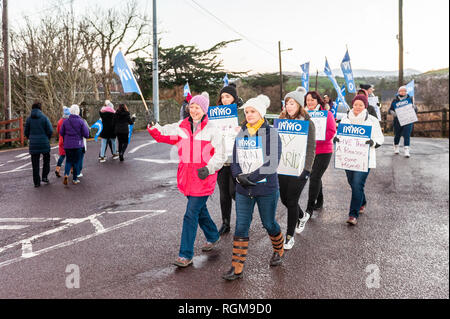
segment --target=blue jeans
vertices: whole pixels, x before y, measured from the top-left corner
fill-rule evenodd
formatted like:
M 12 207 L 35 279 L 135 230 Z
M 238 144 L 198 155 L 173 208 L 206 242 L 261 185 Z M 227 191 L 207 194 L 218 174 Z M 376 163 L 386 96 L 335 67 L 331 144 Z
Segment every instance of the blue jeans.
M 105 157 L 106 150 L 108 143 L 108 141 L 111 141 L 112 145 L 112 150 L 113 154 L 116 154 L 116 138 L 102 138 L 101 140 L 101 144 L 100 157 Z
M 77 169 L 78 175 L 80 175 L 83 167 L 84 159 L 85 152 L 83 150 L 82 148 L 82 150 L 78 164 L 78 171 Z
M 71 168 L 73 167 L 73 179 L 76 180 L 79 173 L 78 171 L 80 158 L 82 153 L 82 148 L 79 148 L 75 149 L 65 149 L 66 153 L 65 176 L 69 176 Z
M 251 223 L 255 204 L 257 204 L 260 216 L 263 226 L 270 236 L 277 236 L 281 231 L 281 229 L 275 218 L 279 195 L 281 194 L 277 191 L 272 194 L 264 196 L 249 197 L 236 192 L 236 220 L 235 237 L 249 237 L 249 231 Z
M 58 160 L 57 162 L 57 166 L 61 167 L 63 162 L 65 159 L 66 155 L 60 155 Z
M 397 118 L 395 118 L 393 123 L 394 125 L 394 135 L 395 133 L 394 139 L 394 143 L 395 145 L 399 145 L 401 137 L 405 138 L 404 139 L 404 146 L 410 146 L 410 137 L 412 133 L 413 127 L 413 123 L 405 125 L 406 126 L 401 126 Z
M 215 224 L 211 218 L 206 205 L 209 196 L 198 197 L 192 196 L 187 196 L 188 200 L 186 211 L 184 216 L 179 257 L 183 257 L 188 259 L 192 259 L 194 255 L 194 246 L 198 225 L 202 229 L 207 241 L 213 243 L 219 239 L 219 233 Z
M 352 193 L 349 216 L 357 218 L 359 217 L 359 211 L 362 206 L 366 205 L 367 202 L 364 190 L 365 184 L 370 171 L 370 168 L 368 172 L 359 172 L 346 170 L 347 179 L 350 186 L 351 185 Z

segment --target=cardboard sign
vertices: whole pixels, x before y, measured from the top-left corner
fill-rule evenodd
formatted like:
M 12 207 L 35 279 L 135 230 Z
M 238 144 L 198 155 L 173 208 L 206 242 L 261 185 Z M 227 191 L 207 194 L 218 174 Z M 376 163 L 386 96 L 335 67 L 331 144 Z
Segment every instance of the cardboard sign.
M 321 111 L 308 111 L 309 115 L 310 115 L 315 127 L 316 137 L 316 141 L 325 141 L 326 135 L 327 121 L 328 111 L 323 111 L 319 110 Z
M 262 144 L 262 136 L 257 136 L 251 137 L 245 136 L 247 137 L 240 137 L 236 138 L 236 144 L 237 160 L 242 170 L 243 174 L 249 174 L 255 171 L 259 168 L 264 165 L 264 156 Z M 266 179 L 265 179 L 259 182 L 266 182 Z
M 375 111 L 376 111 L 378 120 L 381 121 L 381 116 L 380 107 L 378 106 L 379 102 L 379 100 L 378 96 L 373 96 L 368 98 L 368 104 L 374 107 Z
M 399 122 L 401 126 L 404 126 L 418 121 L 417 115 L 411 102 L 409 99 L 405 99 L 407 100 L 400 101 L 395 104 L 395 111 Z
M 372 127 L 363 125 L 339 124 L 337 131 L 337 135 L 340 141 L 335 144 L 335 168 L 353 171 L 368 172 L 369 166 L 370 145 L 365 142 L 371 138 L 371 133 Z
M 237 106 L 235 103 L 230 105 L 210 106 L 208 109 L 208 117 L 210 121 L 212 121 L 219 130 L 224 138 L 225 144 L 225 151 L 228 156 L 232 156 L 234 144 L 235 139 L 238 133 L 239 126 L 238 121 L 238 117 Z
M 282 152 L 280 161 L 277 172 L 282 175 L 296 176 L 299 177 L 304 167 L 305 159 L 306 155 L 307 141 L 309 129 L 309 122 L 300 120 L 276 119 L 274 121 L 274 127 L 277 128 L 282 144 Z

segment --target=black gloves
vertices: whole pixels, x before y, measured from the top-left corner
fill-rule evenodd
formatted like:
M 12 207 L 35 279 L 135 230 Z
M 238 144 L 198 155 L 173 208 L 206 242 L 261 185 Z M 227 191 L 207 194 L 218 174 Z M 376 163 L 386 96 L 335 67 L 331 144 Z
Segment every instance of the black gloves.
M 307 180 L 310 176 L 310 172 L 306 170 L 303 170 L 300 176 L 299 175 L 299 179 L 303 179 Z
M 336 136 L 333 138 L 333 143 L 335 143 L 340 142 L 339 138 Z
M 365 143 L 365 144 L 369 144 L 371 148 L 375 143 L 371 138 L 369 141 L 368 139 Z
M 198 177 L 202 180 L 206 179 L 209 175 L 209 171 L 207 167 L 203 167 L 198 169 L 197 168 L 198 173 Z
M 239 184 L 244 187 L 250 186 L 254 186 L 257 184 L 253 182 L 251 182 L 248 178 L 249 174 L 239 174 L 236 179 Z

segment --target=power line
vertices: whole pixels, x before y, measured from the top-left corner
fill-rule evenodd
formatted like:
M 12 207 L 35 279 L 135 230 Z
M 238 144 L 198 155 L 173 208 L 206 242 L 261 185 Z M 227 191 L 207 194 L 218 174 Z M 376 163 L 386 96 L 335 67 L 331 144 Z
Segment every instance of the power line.
M 263 47 L 242 33 L 238 31 L 232 27 L 224 21 L 198 3 L 197 1 L 193 0 L 191 0 L 193 3 L 209 15 L 211 16 L 221 24 L 248 41 L 249 42 L 274 58 L 278 59 L 278 57 L 274 55 L 274 54 Z M 288 61 L 286 62 L 288 62 L 293 65 L 294 65 L 294 64 Z M 296 68 L 298 64 L 295 64 Z

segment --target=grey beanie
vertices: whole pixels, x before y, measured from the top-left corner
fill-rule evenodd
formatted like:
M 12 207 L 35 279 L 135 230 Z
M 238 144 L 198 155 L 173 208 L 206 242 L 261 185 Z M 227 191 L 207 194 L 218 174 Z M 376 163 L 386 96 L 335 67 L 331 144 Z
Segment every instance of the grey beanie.
M 285 103 L 286 103 L 287 99 L 290 98 L 294 99 L 301 107 L 304 107 L 305 96 L 307 93 L 306 89 L 302 87 L 299 87 L 294 91 L 287 93 L 284 99 Z

